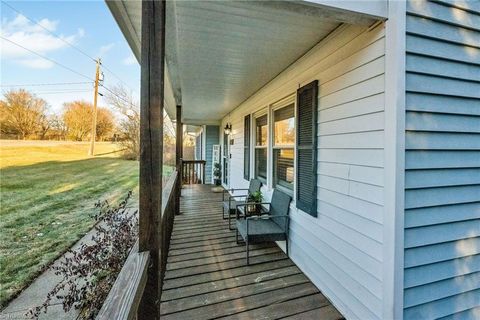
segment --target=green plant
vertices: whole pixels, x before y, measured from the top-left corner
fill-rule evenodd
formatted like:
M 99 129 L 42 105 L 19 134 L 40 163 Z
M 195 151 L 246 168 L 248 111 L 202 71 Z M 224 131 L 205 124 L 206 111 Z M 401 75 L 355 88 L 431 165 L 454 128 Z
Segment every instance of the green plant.
M 263 199 L 263 195 L 262 195 L 261 191 L 256 191 L 249 196 L 248 201 L 249 202 L 257 203 L 254 205 L 248 205 L 248 209 L 246 209 L 250 212 L 254 212 L 259 213 L 261 212 L 261 203 Z
M 220 162 L 219 164 L 218 162 L 214 164 L 214 169 L 213 173 L 215 178 L 220 179 L 221 177 L 221 167 Z
M 256 191 L 250 195 L 250 202 L 261 203 L 263 199 L 263 195 L 262 195 L 261 191 Z

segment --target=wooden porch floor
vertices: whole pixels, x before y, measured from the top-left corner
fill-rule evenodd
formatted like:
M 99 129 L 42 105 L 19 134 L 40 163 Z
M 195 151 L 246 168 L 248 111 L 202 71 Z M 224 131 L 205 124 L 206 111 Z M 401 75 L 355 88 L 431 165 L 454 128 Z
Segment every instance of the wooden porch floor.
M 275 244 L 251 245 L 251 265 L 247 267 L 245 263 L 245 247 L 235 243 L 235 232 L 229 230 L 227 221 L 222 219 L 222 194 L 211 192 L 212 185 L 194 185 L 183 187 L 181 202 L 181 215 L 176 216 L 173 230 L 161 304 L 162 319 L 251 319 L 323 319 L 327 320 L 342 319 L 341 315 L 284 253 Z

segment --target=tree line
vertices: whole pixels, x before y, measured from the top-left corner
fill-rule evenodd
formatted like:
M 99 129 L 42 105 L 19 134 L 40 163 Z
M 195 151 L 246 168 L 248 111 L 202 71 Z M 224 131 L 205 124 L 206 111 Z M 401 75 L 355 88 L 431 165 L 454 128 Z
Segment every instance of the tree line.
M 47 101 L 24 89 L 6 91 L 0 101 L 0 135 L 2 139 L 19 139 L 89 141 L 91 137 L 93 110 L 92 104 L 86 101 L 80 100 L 64 103 L 61 111 L 57 113 L 50 113 Z M 138 102 L 134 100 L 125 88 L 121 86 L 115 86 L 104 97 L 111 110 L 115 110 L 115 114 L 105 107 L 97 107 L 96 140 L 101 141 L 114 141 L 120 144 L 124 152 L 124 157 L 130 159 L 138 159 L 140 150 L 140 110 Z M 175 125 L 164 111 L 164 164 L 175 163 Z
M 81 100 L 64 103 L 61 113 L 51 113 L 47 101 L 24 89 L 6 91 L 0 101 L 0 130 L 2 138 L 19 139 L 61 140 L 84 141 L 89 140 L 92 126 L 93 107 L 91 103 Z M 109 110 L 100 106 L 97 110 L 97 115 L 96 136 L 98 141 L 111 140 L 116 133 L 117 124 L 113 113 Z

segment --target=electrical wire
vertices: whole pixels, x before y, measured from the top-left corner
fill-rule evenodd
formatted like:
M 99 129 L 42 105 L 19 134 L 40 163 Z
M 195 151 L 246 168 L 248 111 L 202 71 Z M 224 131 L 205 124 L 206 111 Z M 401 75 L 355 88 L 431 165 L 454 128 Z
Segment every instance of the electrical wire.
M 68 93 L 69 92 L 86 91 L 92 91 L 93 93 L 93 89 L 89 88 L 64 88 L 58 89 L 52 88 L 51 90 L 47 90 L 33 91 L 31 92 L 38 93 L 42 93 L 55 91 L 53 92 L 64 92 Z
M 89 80 L 94 81 L 93 79 L 69 67 L 56 61 L 41 54 L 37 52 L 27 48 L 11 40 L 0 35 L 0 38 L 26 50 L 42 58 L 60 66 L 67 70 L 68 70 L 76 74 Z
M 47 83 L 42 83 L 22 84 L 1 84 L 0 87 L 24 87 L 43 86 L 48 86 L 67 85 L 72 85 L 89 84 L 93 84 L 93 82 L 89 82 L 85 81 L 86 82 L 67 82 Z
M 133 104 L 132 102 L 127 100 L 124 98 L 120 96 L 116 93 L 107 87 L 103 85 L 101 87 L 108 91 L 113 95 L 117 97 L 119 99 L 129 104 Z
M 67 41 L 63 38 L 58 35 L 42 25 L 37 21 L 31 18 L 30 18 L 17 9 L 12 6 L 6 2 L 2 0 L 1 2 L 5 5 L 11 9 L 42 28 L 52 35 L 59 39 L 82 54 L 88 58 L 94 61 L 96 61 L 96 59 L 87 54 L 87 53 L 78 47 Z
M 1 2 L 12 10 L 23 16 L 30 21 L 35 24 L 39 26 L 46 31 L 63 42 L 77 51 L 91 60 L 95 62 L 98 60 L 94 58 L 77 46 L 67 41 L 63 38 L 58 35 L 42 25 L 37 21 L 27 16 L 22 12 L 6 2 L 2 0 Z M 104 69 L 108 72 L 123 84 L 133 91 L 135 91 L 124 81 L 109 68 L 105 65 L 106 64 L 101 63 Z
M 135 90 L 134 90 L 125 82 L 105 65 L 102 62 L 103 69 L 109 73 L 113 76 L 123 84 L 131 90 L 135 92 Z
M 35 95 L 55 94 L 62 94 L 77 93 L 90 92 L 93 90 L 79 90 L 75 91 L 62 91 L 40 92 L 34 92 Z

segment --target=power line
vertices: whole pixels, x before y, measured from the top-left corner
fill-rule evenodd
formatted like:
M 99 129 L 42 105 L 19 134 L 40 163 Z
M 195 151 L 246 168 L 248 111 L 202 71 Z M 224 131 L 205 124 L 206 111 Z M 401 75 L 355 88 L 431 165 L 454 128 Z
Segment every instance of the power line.
M 96 59 L 95 59 L 89 55 L 84 51 L 78 47 L 67 41 L 63 38 L 58 35 L 42 25 L 37 21 L 31 18 L 30 18 L 17 9 L 12 6 L 6 2 L 2 0 L 1 2 L 14 11 L 23 16 L 27 19 L 36 24 L 54 36 L 62 41 L 82 54 L 88 58 L 94 61 L 96 61 Z
M 68 82 L 48 83 L 43 83 L 23 84 L 4 84 L 0 85 L 0 87 L 24 87 L 43 86 L 48 86 L 67 85 L 74 85 L 87 84 L 91 84 L 94 82 L 88 81 L 90 82 L 84 81 L 86 82 Z
M 90 80 L 93 81 L 91 78 L 81 73 L 76 71 L 73 69 L 45 56 L 34 51 L 23 46 L 0 35 L 0 38 L 11 43 L 28 51 L 42 58 L 58 65 L 74 73 Z
M 87 91 L 91 92 L 92 90 L 93 89 L 85 88 L 61 88 L 57 89 L 55 88 L 50 89 L 52 90 L 47 90 L 33 91 L 31 92 L 38 93 L 42 93 L 55 91 L 53 92 L 74 92 L 83 91 Z
M 96 62 L 97 60 L 91 56 L 83 50 L 77 46 L 76 46 L 70 42 L 66 41 L 66 40 L 50 30 L 42 25 L 37 21 L 27 16 L 19 10 L 14 7 L 6 2 L 2 0 L 1 2 L 11 9 L 12 10 L 23 16 L 27 19 L 33 23 L 34 23 L 42 28 L 52 35 L 68 45 L 82 54 L 88 58 Z M 103 64 L 102 63 L 103 68 L 118 80 L 133 91 L 135 91 L 124 81 L 118 76 L 109 68 Z
M 118 76 L 106 66 L 103 63 L 102 65 L 104 69 L 105 70 L 112 75 L 123 84 L 127 87 L 131 89 L 133 91 L 135 91 Z
M 133 104 L 132 102 L 127 100 L 116 93 L 107 87 L 103 85 L 102 84 L 102 88 L 103 88 L 108 91 L 113 95 L 117 97 L 119 99 L 129 104 Z
M 91 92 L 91 90 L 78 90 L 76 91 L 61 91 L 55 92 L 57 91 L 49 92 L 35 92 L 33 93 L 37 95 L 54 94 L 61 94 L 76 93 Z

